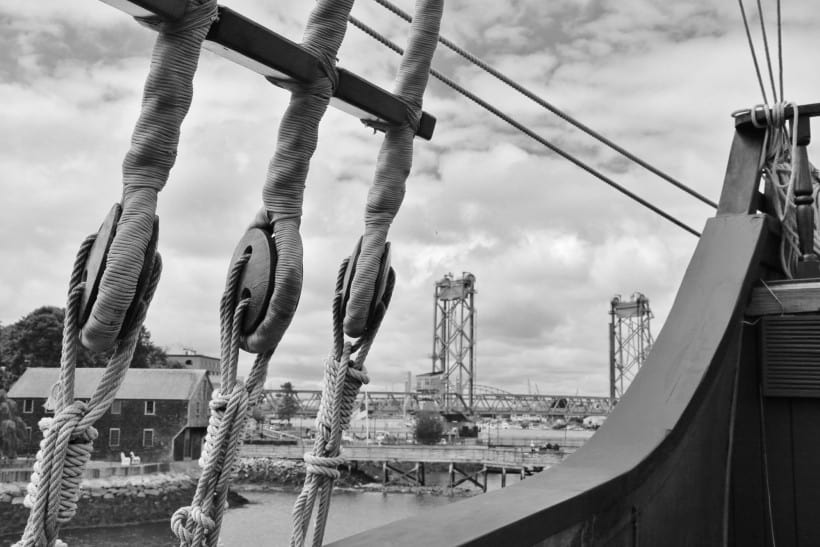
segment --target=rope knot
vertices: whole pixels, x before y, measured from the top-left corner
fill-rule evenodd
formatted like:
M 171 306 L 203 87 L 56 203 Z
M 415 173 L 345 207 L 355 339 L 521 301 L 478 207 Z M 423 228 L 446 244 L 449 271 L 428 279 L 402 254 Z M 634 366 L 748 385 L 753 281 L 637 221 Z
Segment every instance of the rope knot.
M 785 113 L 787 107 L 791 106 L 796 109 L 796 103 L 782 101 L 769 106 L 768 104 L 762 105 L 757 105 L 750 110 L 751 121 L 754 127 L 759 128 L 768 128 L 766 127 L 780 128 L 784 127 L 787 120 Z
M 180 35 L 194 31 L 210 28 L 211 24 L 218 19 L 217 0 L 199 0 L 197 1 L 189 1 L 183 16 L 177 20 L 173 21 L 165 21 L 158 16 L 134 17 L 138 23 L 151 29 L 167 35 Z
M 340 473 L 337 467 L 345 463 L 346 459 L 341 456 L 330 457 L 322 456 L 317 456 L 310 453 L 305 453 L 303 457 L 306 467 L 306 474 L 325 476 L 333 480 L 340 478 Z

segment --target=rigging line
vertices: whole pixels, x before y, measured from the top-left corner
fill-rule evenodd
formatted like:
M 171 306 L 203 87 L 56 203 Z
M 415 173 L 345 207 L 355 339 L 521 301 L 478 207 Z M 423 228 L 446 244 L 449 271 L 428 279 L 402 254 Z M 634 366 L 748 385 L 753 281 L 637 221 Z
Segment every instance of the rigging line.
M 767 34 L 764 22 L 761 0 L 757 0 L 758 13 L 759 15 L 764 46 L 771 86 L 772 86 L 773 100 L 774 104 L 778 102 L 777 91 L 775 84 L 773 72 L 770 52 L 768 44 Z M 781 100 L 783 100 L 781 95 Z
M 778 50 L 779 83 L 781 100 L 785 100 L 783 80 L 783 69 L 782 34 L 781 4 L 781 0 L 777 0 L 777 28 Z
M 739 5 L 748 42 L 758 81 L 763 98 L 764 105 L 768 106 L 768 101 L 763 81 L 754 47 L 748 22 L 743 2 L 743 0 L 738 0 Z
M 565 159 L 569 161 L 618 191 L 695 236 L 700 237 L 700 233 L 675 217 L 637 195 L 574 156 L 548 141 L 511 117 L 505 114 L 438 71 L 431 68 L 430 74 L 454 90 L 463 95 L 488 111 Z M 403 54 L 403 49 L 353 16 L 349 16 L 349 22 L 381 43 L 399 54 Z
M 443 36 L 439 36 L 439 42 L 456 53 L 554 114 L 592 137 L 680 189 L 706 204 L 716 208 L 718 204 L 638 157 L 568 114 L 503 74 L 483 60 Z M 388 0 L 374 0 L 381 6 L 408 22 L 412 22 L 412 17 Z

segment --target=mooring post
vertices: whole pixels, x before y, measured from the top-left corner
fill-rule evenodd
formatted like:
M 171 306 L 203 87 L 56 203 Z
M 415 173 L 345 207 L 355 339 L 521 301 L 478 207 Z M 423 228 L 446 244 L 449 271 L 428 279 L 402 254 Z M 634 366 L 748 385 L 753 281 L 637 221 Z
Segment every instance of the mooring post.
M 506 467 L 502 467 L 501 470 L 501 488 L 507 487 L 506 486 L 507 471 Z

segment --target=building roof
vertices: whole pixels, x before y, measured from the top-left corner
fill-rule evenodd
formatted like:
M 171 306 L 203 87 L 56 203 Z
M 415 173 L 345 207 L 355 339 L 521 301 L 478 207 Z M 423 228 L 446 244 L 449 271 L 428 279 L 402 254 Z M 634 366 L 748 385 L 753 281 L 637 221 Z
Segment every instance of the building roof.
M 188 369 L 129 369 L 115 398 L 120 399 L 187 400 L 191 397 L 195 389 L 204 378 L 207 382 L 207 371 Z M 48 398 L 53 386 L 59 379 L 60 369 L 48 367 L 29 367 L 10 389 L 8 394 L 9 398 Z M 75 398 L 88 399 L 92 396 L 105 369 L 101 368 L 77 368 L 75 375 Z

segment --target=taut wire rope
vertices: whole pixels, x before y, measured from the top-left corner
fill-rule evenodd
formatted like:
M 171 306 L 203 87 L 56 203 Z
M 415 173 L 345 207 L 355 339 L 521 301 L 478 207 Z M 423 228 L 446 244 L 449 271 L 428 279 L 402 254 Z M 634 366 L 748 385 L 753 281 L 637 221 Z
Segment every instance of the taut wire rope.
M 139 19 L 142 23 L 155 27 L 159 32 L 153 51 L 150 70 L 145 85 L 142 107 L 123 166 L 122 206 L 116 204 L 96 235 L 90 236 L 81 245 L 70 277 L 62 344 L 60 378 L 54 388 L 55 417 L 42 419 L 39 424 L 43 434 L 24 502 L 30 511 L 26 527 L 17 547 L 50 547 L 64 544 L 58 537 L 60 526 L 71 520 L 77 509 L 80 482 L 97 434 L 93 425 L 110 407 L 131 363 L 142 325 L 159 280 L 162 267 L 161 257 L 155 251 L 157 194 L 164 186 L 176 158 L 180 126 L 191 104 L 193 75 L 197 66 L 202 42 L 217 13 L 216 0 L 191 0 L 179 21 L 159 23 L 155 18 Z M 94 351 L 114 350 L 89 402 L 74 401 L 74 377 L 79 343 Z
M 627 150 L 616 143 L 544 99 L 524 86 L 502 73 L 485 61 L 443 36 L 439 36 L 439 42 L 454 52 L 534 102 L 598 141 L 702 202 L 715 208 L 718 204 Z M 388 0 L 375 0 L 375 2 L 394 14 L 408 22 L 412 22 L 412 16 Z
M 414 138 L 421 115 L 422 101 L 438 36 L 444 0 L 417 0 L 415 7 L 416 17 L 412 25 L 407 51 L 403 56 L 396 79 L 395 94 L 408 106 L 406 123 L 387 127 L 383 143 L 379 152 L 374 180 L 369 192 L 365 215 L 365 231 L 351 258 L 343 261 L 338 273 L 332 309 L 333 325 L 333 345 L 329 356 L 325 361 L 321 400 L 316 422 L 316 437 L 312 451 L 304 456 L 306 467 L 305 483 L 293 508 L 293 523 L 290 546 L 299 547 L 305 544 L 315 505 L 316 509 L 312 540 L 313 547 L 321 546 L 329 512 L 333 483 L 339 476 L 338 466 L 345 462 L 341 452 L 342 431 L 348 428 L 351 414 L 361 385 L 369 382 L 364 363 L 390 302 L 396 276 L 390 265 L 389 244 L 386 240 L 389 228 L 398 211 L 404 197 L 406 181 L 412 164 Z M 354 342 L 345 341 L 345 335 L 355 338 Z
M 695 236 L 700 238 L 700 233 L 692 227 L 644 199 L 573 155 L 547 140 L 510 116 L 504 113 L 440 72 L 431 68 L 430 74 L 446 85 L 469 99 L 492 114 L 560 156 L 651 211 Z M 350 23 L 381 43 L 399 54 L 403 54 L 403 49 L 399 46 L 358 19 L 351 16 Z

